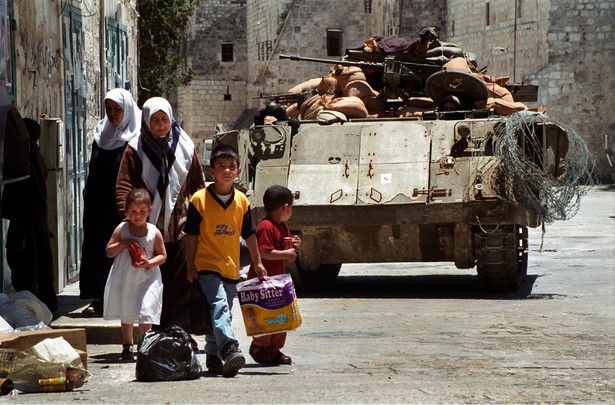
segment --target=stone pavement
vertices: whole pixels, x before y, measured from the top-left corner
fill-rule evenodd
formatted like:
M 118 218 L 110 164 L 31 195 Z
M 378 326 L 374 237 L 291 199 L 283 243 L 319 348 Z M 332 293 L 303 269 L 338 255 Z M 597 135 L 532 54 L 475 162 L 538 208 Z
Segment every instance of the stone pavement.
M 58 295 L 58 309 L 54 314 L 54 318 L 50 325 L 54 329 L 77 328 L 86 328 L 87 344 L 122 344 L 120 322 L 115 320 L 107 321 L 100 317 L 85 317 L 80 312 L 90 303 L 91 299 L 79 299 L 79 283 L 77 282 L 65 286 L 64 290 Z

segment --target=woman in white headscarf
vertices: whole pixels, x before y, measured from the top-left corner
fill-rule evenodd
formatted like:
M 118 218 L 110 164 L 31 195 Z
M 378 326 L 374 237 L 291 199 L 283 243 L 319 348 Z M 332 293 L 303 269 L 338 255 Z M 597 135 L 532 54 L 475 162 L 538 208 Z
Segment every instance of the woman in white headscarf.
M 106 257 L 105 248 L 115 227 L 120 223 L 121 219 L 117 211 L 115 197 L 116 178 L 123 153 L 128 141 L 138 136 L 141 124 L 141 112 L 129 91 L 119 88 L 109 90 L 105 97 L 105 117 L 95 126 L 89 169 L 84 192 L 83 238 L 80 271 L 80 299 L 92 299 L 92 303 L 82 311 L 85 316 L 102 316 L 104 289 L 107 277 L 113 260 Z
M 140 136 L 131 140 L 124 153 L 117 179 L 116 192 L 117 208 L 120 213 L 124 213 L 126 196 L 134 188 L 147 188 L 152 198 L 152 210 L 148 221 L 156 225 L 163 235 L 167 252 L 167 260 L 161 267 L 164 288 L 163 293 L 163 305 L 160 323 L 161 328 L 176 322 L 177 312 L 176 302 L 186 293 L 186 263 L 183 236 L 183 226 L 186 220 L 189 201 L 193 193 L 205 186 L 205 178 L 193 141 L 174 119 L 171 106 L 166 99 L 159 97 L 152 97 L 143 104 L 143 118 Z

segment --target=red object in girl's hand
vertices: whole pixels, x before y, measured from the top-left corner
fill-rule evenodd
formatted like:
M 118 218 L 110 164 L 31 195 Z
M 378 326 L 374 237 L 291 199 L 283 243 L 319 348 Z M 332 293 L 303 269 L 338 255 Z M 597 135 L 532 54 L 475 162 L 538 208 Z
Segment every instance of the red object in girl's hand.
M 145 260 L 142 256 L 142 252 L 141 248 L 138 243 L 135 242 L 130 245 L 128 249 L 131 256 L 132 261 L 134 266 L 142 264 Z

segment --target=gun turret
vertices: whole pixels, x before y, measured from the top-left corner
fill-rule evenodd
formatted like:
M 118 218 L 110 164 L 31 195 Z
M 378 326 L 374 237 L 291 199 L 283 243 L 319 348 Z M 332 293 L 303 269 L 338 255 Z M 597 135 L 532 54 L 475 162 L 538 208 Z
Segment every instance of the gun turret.
M 313 91 L 306 91 L 308 92 L 294 93 L 265 94 L 262 93 L 258 96 L 253 99 L 264 99 L 280 104 L 288 105 L 290 104 L 297 103 L 299 106 L 305 101 L 316 93 Z
M 281 54 L 278 58 L 296 61 L 302 61 L 354 67 L 359 67 L 365 74 L 370 85 L 381 92 L 390 104 L 395 100 L 403 101 L 410 96 L 422 96 L 426 94 L 424 85 L 428 77 L 433 73 L 440 70 L 440 65 L 418 58 L 411 58 L 414 60 L 401 60 L 396 56 L 380 54 L 382 61 L 366 61 L 348 60 L 348 58 L 360 58 L 366 55 L 362 52 L 357 53 L 349 51 L 344 60 L 336 60 L 288 55 Z

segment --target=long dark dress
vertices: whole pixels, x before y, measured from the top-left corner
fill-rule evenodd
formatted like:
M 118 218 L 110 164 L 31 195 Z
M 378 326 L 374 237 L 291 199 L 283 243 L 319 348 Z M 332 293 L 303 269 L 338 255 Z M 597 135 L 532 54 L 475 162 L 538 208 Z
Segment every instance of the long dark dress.
M 54 312 L 57 308 L 57 298 L 54 283 L 54 270 L 50 234 L 48 229 L 47 192 L 46 186 L 47 170 L 45 162 L 37 144 L 30 143 L 30 177 L 26 179 L 4 186 L 2 201 L 2 217 L 10 219 L 6 243 L 6 258 L 11 271 L 12 284 L 16 291 L 28 290 L 34 294 Z
M 105 284 L 114 259 L 106 257 L 106 246 L 114 230 L 121 221 L 116 207 L 115 190 L 117 175 L 125 146 L 110 150 L 101 149 L 94 141 L 92 148 L 92 153 L 89 165 L 89 171 L 84 191 L 83 237 L 79 282 L 80 292 L 80 298 L 84 299 L 93 298 L 103 299 Z

